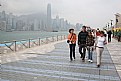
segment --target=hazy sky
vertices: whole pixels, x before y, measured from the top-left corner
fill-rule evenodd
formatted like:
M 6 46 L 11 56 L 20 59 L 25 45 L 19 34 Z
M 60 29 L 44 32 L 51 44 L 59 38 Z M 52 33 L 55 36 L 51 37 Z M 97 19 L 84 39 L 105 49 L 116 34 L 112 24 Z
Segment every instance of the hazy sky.
M 102 27 L 106 25 L 106 23 L 110 21 L 110 19 L 114 19 L 115 18 L 114 14 L 118 12 L 119 13 L 121 13 L 121 0 L 1 0 L 1 4 L 3 5 L 1 9 L 0 10 L 4 10 L 3 9 L 9 12 L 11 12 L 18 15 L 22 14 L 37 13 L 42 12 L 46 13 L 46 11 L 47 3 L 51 3 L 52 7 L 52 16 L 53 18 L 57 15 L 66 19 L 73 24 L 78 23 L 82 23 L 89 26 L 94 27 Z

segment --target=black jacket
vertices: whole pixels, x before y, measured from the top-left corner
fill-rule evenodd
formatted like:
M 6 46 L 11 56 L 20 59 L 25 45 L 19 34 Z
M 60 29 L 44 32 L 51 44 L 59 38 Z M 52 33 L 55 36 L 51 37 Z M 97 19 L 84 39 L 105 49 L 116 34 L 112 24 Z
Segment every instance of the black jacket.
M 113 32 L 109 31 L 106 33 L 110 36 L 112 33 Z
M 88 32 L 86 30 L 85 32 L 81 31 L 78 35 L 78 45 L 85 45 L 86 43 L 86 39 L 88 35 Z

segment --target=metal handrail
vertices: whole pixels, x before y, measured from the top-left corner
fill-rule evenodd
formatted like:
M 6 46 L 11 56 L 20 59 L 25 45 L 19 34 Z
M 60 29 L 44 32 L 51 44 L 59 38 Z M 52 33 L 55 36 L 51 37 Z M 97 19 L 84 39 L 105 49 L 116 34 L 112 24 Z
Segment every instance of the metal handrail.
M 13 41 L 7 41 L 0 43 L 0 44 L 4 44 L 4 46 L 0 46 L 0 52 L 0 53 L 4 53 L 2 52 L 1 51 L 8 49 L 6 50 L 9 51 L 7 50 L 11 51 L 15 52 L 20 50 L 18 49 L 20 44 L 20 46 L 26 48 L 30 48 L 35 46 L 39 46 L 43 44 L 48 44 L 48 43 L 62 40 L 66 39 L 66 35 L 59 35 L 61 36 L 57 36 L 47 37 L 43 39 L 39 38 L 37 39 L 33 39 L 31 38 L 27 40 L 24 39 L 20 41 L 15 40 Z M 32 47 L 32 45 L 33 45 L 33 46 Z

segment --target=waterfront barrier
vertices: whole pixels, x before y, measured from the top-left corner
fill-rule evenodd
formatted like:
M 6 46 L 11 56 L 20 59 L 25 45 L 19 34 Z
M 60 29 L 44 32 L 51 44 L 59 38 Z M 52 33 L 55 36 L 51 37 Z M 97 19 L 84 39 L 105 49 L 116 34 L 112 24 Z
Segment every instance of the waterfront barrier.
M 46 44 L 57 41 L 65 40 L 67 38 L 66 35 L 61 35 L 57 36 L 47 37 L 43 39 L 40 38 L 36 39 L 29 38 L 31 39 L 26 40 L 16 41 L 17 40 L 12 41 L 8 41 L 2 42 L 0 44 L 0 54 L 6 54 L 7 53 L 19 51 L 27 48 L 31 48 L 36 46 L 40 46 L 44 44 Z

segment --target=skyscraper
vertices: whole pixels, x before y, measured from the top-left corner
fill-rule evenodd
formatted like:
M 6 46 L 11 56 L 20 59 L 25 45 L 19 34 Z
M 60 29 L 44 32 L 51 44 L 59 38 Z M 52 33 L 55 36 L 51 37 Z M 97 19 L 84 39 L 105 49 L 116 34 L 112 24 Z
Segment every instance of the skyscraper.
M 48 31 L 52 31 L 52 26 L 51 28 L 52 24 L 51 13 L 51 4 L 48 4 L 47 7 L 47 29 Z

